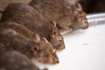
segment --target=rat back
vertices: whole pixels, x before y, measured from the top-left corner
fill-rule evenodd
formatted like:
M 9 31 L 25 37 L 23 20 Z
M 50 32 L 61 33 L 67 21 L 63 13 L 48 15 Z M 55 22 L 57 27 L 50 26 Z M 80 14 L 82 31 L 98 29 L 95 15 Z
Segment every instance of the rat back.
M 84 13 L 82 9 L 79 9 L 81 8 L 77 6 L 78 4 L 77 5 L 78 0 L 33 0 L 28 4 L 30 5 L 36 9 L 45 19 L 49 21 L 52 20 L 56 21 L 58 29 L 59 28 L 61 32 L 61 34 L 64 30 L 66 31 L 70 31 L 68 32 L 72 31 L 72 28 L 79 29 L 84 29 L 88 28 L 88 24 L 85 13 Z

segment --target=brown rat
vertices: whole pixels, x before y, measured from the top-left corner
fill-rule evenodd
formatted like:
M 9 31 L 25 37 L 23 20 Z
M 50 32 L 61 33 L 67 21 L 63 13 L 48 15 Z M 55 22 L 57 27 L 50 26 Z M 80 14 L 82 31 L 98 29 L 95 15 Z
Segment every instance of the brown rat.
M 14 30 L 19 33 L 25 36 L 26 37 L 27 37 L 37 42 L 39 39 L 37 38 L 39 38 L 37 34 L 32 32 L 32 31 L 24 26 L 14 22 L 4 22 L 0 24 L 0 27 L 4 28 L 8 28 L 9 30 L 9 28 Z
M 3 70 L 40 70 L 37 66 L 33 64 L 29 58 L 21 53 L 16 51 L 11 51 L 13 50 L 9 51 L 4 51 L 1 53 L 0 54 L 0 69 Z
M 88 28 L 88 23 L 86 18 L 86 14 L 85 16 L 83 11 L 83 10 L 78 7 L 77 8 L 76 2 L 77 4 L 77 0 L 72 0 L 74 1 L 68 0 L 33 0 L 28 4 L 30 5 L 36 9 L 45 19 L 49 21 L 52 20 L 56 21 L 58 28 L 62 31 L 60 32 L 67 30 L 65 31 L 70 31 L 68 32 L 72 31 L 72 28 L 84 29 Z M 77 12 L 76 14 L 74 13 Z M 79 12 L 78 10 L 79 8 Z M 84 16 L 82 16 L 83 14 Z M 71 3 L 72 2 L 74 3 Z M 80 12 L 82 13 L 79 13 Z M 84 21 L 86 22 L 83 22 Z
M 47 64 L 55 64 L 59 62 L 58 58 L 55 51 L 54 50 L 51 44 L 46 40 L 46 38 L 43 37 L 42 39 L 39 39 L 40 37 L 35 34 L 36 36 L 33 37 L 36 37 L 36 38 L 34 38 L 34 40 L 28 37 L 27 37 L 29 33 L 26 33 L 29 32 L 29 30 L 26 31 L 26 29 L 24 28 L 24 25 L 22 29 L 22 25 L 19 25 L 19 24 L 18 25 L 15 23 L 14 22 L 10 22 L 8 23 L 8 22 L 2 23 L 0 24 L 0 50 L 2 51 L 2 50 L 16 50 L 26 55 L 26 56 L 28 56 L 29 58 L 34 58 L 40 62 L 42 62 L 42 63 L 47 63 Z M 18 30 L 22 30 L 22 32 L 26 32 L 25 34 L 27 34 L 27 35 L 25 35 L 18 31 L 17 31 L 17 29 L 14 29 L 13 27 L 20 28 Z M 39 41 L 36 40 L 39 39 Z M 37 38 L 38 36 L 39 38 Z M 11 25 L 13 25 L 11 26 Z M 12 26 L 14 26 L 12 27 Z M 7 25 L 6 24 L 7 24 Z M 16 24 L 16 25 L 15 25 Z M 20 26 L 20 27 L 19 27 Z M 25 30 L 24 30 L 25 29 Z M 37 42 L 36 41 L 37 41 Z
M 8 21 L 15 22 L 23 25 L 30 29 L 32 32 L 37 33 L 39 34 L 41 38 L 44 37 L 53 45 L 54 49 L 59 50 L 63 49 L 65 48 L 63 38 L 60 33 L 58 29 L 56 27 L 56 23 L 53 21 L 47 22 L 35 9 L 28 5 L 24 4 L 12 4 L 10 5 L 4 10 L 2 20 L 1 18 L 1 22 Z

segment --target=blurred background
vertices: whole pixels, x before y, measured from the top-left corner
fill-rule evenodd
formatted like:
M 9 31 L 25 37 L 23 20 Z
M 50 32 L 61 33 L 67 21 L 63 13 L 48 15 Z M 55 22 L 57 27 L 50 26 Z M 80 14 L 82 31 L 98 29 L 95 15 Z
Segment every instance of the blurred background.
M 79 2 L 81 3 L 83 8 L 86 13 L 98 13 L 105 12 L 105 0 L 80 0 Z

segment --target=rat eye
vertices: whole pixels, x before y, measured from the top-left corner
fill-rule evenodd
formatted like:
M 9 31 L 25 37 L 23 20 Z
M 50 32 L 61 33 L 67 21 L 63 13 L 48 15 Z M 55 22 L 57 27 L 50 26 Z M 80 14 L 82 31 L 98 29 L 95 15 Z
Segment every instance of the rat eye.
M 38 48 L 37 46 L 33 46 L 32 49 L 32 53 L 37 54 Z
M 54 35 L 56 35 L 56 32 L 54 30 Z
M 58 29 L 54 29 L 53 32 L 54 35 L 56 35 L 58 31 L 56 30 Z
M 53 36 L 53 39 L 56 35 L 57 33 L 54 29 L 51 35 L 52 38 Z
M 36 51 L 38 50 L 37 47 L 34 47 L 33 50 Z

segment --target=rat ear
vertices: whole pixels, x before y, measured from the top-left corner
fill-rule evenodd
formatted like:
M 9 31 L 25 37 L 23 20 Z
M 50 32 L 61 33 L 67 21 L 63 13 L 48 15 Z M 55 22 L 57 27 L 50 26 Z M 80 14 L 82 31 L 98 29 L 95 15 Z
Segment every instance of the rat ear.
M 31 52 L 35 54 L 33 55 L 36 55 L 38 51 L 38 49 L 39 49 L 37 45 L 35 45 L 30 49 L 33 51 Z
M 41 42 L 47 46 L 45 46 L 48 50 L 49 48 L 50 53 L 52 50 L 54 53 L 54 49 L 51 43 L 44 37 L 42 37 L 42 41 Z
M 50 42 L 44 37 L 42 37 L 41 41 L 43 44 L 48 45 L 50 46 L 48 47 L 52 46 Z M 48 46 L 44 46 L 46 47 Z
M 42 41 L 46 41 L 44 42 L 49 43 L 47 39 L 44 37 L 42 37 Z
M 37 44 L 38 43 L 40 42 L 40 38 L 39 34 L 35 33 L 34 34 L 34 40 Z
M 51 36 L 52 38 L 53 36 L 53 38 L 57 35 L 58 31 L 57 29 L 53 29 Z
M 77 9 L 78 7 L 78 11 L 83 11 L 82 7 L 80 3 L 77 3 L 76 6 Z
M 52 20 L 50 22 L 55 28 L 56 26 L 56 21 Z

